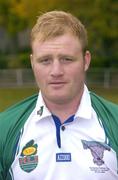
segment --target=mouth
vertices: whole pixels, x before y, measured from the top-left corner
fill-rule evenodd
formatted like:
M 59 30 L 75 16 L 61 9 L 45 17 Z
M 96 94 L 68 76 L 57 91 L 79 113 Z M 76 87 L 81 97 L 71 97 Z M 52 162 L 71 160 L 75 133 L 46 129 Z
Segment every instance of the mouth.
M 67 82 L 60 81 L 58 82 L 51 82 L 48 84 L 54 87 L 61 87 L 65 85 L 66 83 Z

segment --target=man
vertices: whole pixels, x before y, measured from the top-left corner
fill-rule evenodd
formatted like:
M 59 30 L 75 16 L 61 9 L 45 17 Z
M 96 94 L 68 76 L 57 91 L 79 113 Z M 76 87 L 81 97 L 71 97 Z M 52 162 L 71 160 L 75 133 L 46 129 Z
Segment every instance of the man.
M 31 41 L 32 53 L 30 57 L 33 71 L 40 90 L 38 97 L 35 95 L 8 109 L 0 115 L 0 127 L 1 131 L 0 142 L 0 180 L 6 180 L 10 179 L 19 180 L 23 179 L 27 180 L 31 179 L 36 180 L 92 180 L 90 179 L 100 180 L 104 180 L 108 179 L 113 180 L 118 180 L 117 166 L 118 160 L 118 136 L 117 132 L 118 126 L 118 106 L 111 103 L 101 98 L 93 93 L 89 92 L 85 84 L 85 75 L 91 60 L 91 55 L 87 48 L 87 34 L 84 26 L 77 18 L 70 14 L 62 11 L 54 11 L 43 14 L 39 17 L 36 24 L 33 28 L 31 34 Z

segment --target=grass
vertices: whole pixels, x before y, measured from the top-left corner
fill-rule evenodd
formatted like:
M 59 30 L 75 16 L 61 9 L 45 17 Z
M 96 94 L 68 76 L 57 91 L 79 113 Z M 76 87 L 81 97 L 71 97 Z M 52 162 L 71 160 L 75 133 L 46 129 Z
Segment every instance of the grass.
M 98 87 L 97 88 L 95 87 L 91 87 L 90 90 L 105 98 L 108 100 L 109 100 L 114 103 L 118 104 L 118 88 L 112 88 L 106 89 Z
M 35 88 L 8 88 L 4 89 L 0 89 L 0 111 L 2 111 L 8 107 L 29 96 L 33 94 L 38 92 L 39 91 Z M 90 89 L 92 90 L 99 95 L 102 96 L 107 99 L 118 104 L 118 89 L 105 89 L 101 88 L 91 87 Z
M 2 111 L 12 105 L 18 102 L 19 101 L 20 101 L 29 96 L 33 95 L 33 94 L 38 92 L 36 88 L 9 88 L 5 89 L 7 88 L 2 89 L 4 88 L 0 89 L 0 111 Z

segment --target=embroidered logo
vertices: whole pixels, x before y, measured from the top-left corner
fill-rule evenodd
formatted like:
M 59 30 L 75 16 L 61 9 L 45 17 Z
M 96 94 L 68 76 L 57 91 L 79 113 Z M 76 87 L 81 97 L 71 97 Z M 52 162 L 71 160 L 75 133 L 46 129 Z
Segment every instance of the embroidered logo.
M 37 111 L 37 115 L 38 115 L 42 116 L 43 112 L 44 106 L 41 106 L 39 110 Z
M 94 164 L 98 165 L 99 166 L 103 165 L 104 163 L 103 159 L 104 153 L 105 149 L 106 150 L 110 151 L 110 147 L 108 145 L 98 142 L 94 141 L 90 141 L 82 140 L 83 148 L 85 149 L 89 149 L 90 150 L 93 157 L 93 160 Z
M 22 170 L 29 173 L 30 172 L 34 170 L 37 166 L 38 162 L 38 156 L 36 155 L 37 153 L 37 149 L 38 145 L 36 144 L 34 144 L 34 140 L 32 140 L 28 142 L 22 150 L 19 160 L 19 163 Z

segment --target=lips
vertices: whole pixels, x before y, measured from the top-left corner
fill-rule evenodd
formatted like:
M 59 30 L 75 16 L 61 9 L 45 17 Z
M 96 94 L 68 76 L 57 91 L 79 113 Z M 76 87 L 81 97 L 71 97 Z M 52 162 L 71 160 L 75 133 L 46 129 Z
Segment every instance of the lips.
M 52 83 L 48 83 L 51 84 L 65 84 L 65 82 L 50 82 Z
M 53 81 L 55 82 L 50 82 L 49 85 L 56 87 L 60 87 L 66 84 L 66 82 L 62 81 Z

